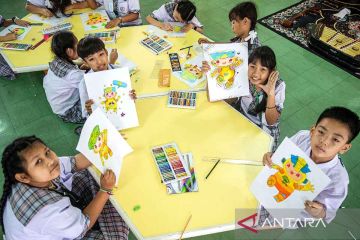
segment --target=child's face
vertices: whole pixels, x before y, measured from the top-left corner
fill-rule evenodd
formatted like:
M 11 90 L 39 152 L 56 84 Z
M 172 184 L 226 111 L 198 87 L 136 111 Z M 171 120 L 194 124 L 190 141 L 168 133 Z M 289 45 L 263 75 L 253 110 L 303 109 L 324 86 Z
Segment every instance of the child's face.
M 60 169 L 59 160 L 56 154 L 43 144 L 39 142 L 34 142 L 30 147 L 24 150 L 20 153 L 25 162 L 26 173 L 16 174 L 15 177 L 18 181 L 37 187 L 48 187 L 51 180 L 57 178 L 60 174 Z
M 349 139 L 350 135 L 350 131 L 346 125 L 334 119 L 328 118 L 324 118 L 316 126 L 311 129 L 311 158 L 317 163 L 326 162 L 333 159 L 338 153 L 342 154 L 346 152 L 351 148 L 351 144 L 347 143 Z
M 238 37 L 244 38 L 247 37 L 248 34 L 250 30 L 250 25 L 247 23 L 249 22 L 248 18 L 243 18 L 245 19 L 235 19 L 231 21 L 231 27 L 234 34 Z
M 270 69 L 264 66 L 262 66 L 260 60 L 255 60 L 257 61 L 253 63 L 249 63 L 248 68 L 248 78 L 251 83 L 255 85 L 260 85 L 266 84 L 268 78 L 271 71 L 270 70 Z
M 175 21 L 183 23 L 184 23 L 186 22 L 182 19 L 180 14 L 177 10 L 177 6 L 176 6 L 173 12 L 173 17 L 175 20 Z
M 75 60 L 79 58 L 77 52 L 77 45 L 78 41 L 77 40 L 73 48 L 71 50 L 70 47 L 67 53 L 69 57 L 71 60 Z
M 107 50 L 103 49 L 91 55 L 87 56 L 84 60 L 91 69 L 95 72 L 106 70 L 108 69 L 108 63 L 109 65 L 108 56 Z

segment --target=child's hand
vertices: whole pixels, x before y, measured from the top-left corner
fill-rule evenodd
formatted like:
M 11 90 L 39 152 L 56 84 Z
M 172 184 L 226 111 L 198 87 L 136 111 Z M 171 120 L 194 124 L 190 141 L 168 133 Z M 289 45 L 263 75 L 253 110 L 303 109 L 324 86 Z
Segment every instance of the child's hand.
M 304 206 L 305 204 L 305 209 L 312 217 L 319 218 L 324 218 L 326 215 L 326 211 L 325 207 L 322 203 L 315 201 L 305 201 Z
M 114 188 L 116 180 L 116 177 L 113 171 L 109 169 L 107 169 L 104 174 L 101 175 L 100 182 L 100 187 L 107 190 L 112 190 Z
M 8 33 L 4 36 L 0 38 L 2 38 L 2 41 L 9 41 L 16 40 L 17 38 L 17 37 L 16 33 Z
M 43 8 L 42 9 L 40 14 L 45 17 L 52 17 L 53 15 L 53 14 L 49 9 Z
M 134 89 L 132 89 L 129 93 L 130 97 L 132 100 L 136 100 L 137 98 L 136 93 Z
M 269 96 L 274 96 L 275 94 L 275 89 L 277 78 L 278 80 L 279 73 L 278 71 L 274 71 L 270 73 L 268 80 L 266 85 L 259 85 L 260 88 Z
M 167 31 L 173 31 L 173 28 L 171 24 L 167 23 L 162 23 L 160 26 L 161 29 Z
M 184 32 L 185 33 L 189 31 L 194 28 L 194 25 L 190 23 L 188 24 L 187 24 L 181 28 L 181 32 Z
M 117 26 L 121 23 L 121 19 L 120 18 L 116 18 L 112 20 L 106 24 L 105 28 L 113 28 Z
M 109 60 L 110 64 L 115 64 L 115 63 L 118 58 L 118 53 L 116 48 L 112 49 L 109 55 Z
M 272 154 L 271 152 L 268 152 L 264 154 L 263 159 L 263 163 L 264 167 L 265 165 L 269 167 L 271 167 L 273 163 L 272 162 L 271 158 Z
M 80 69 L 83 70 L 90 70 L 91 69 L 86 63 L 82 63 L 84 64 L 81 64 Z
M 91 107 L 93 103 L 94 105 L 94 101 L 91 99 L 90 99 L 86 101 L 85 104 L 85 108 L 89 115 L 92 113 L 92 108 Z
M 25 27 L 28 27 L 30 23 L 27 21 L 26 21 L 19 19 L 14 19 L 14 23 L 17 25 Z
M 202 61 L 201 71 L 204 73 L 208 73 L 206 72 L 210 71 L 211 68 L 207 61 Z
M 208 39 L 204 38 L 199 38 L 198 40 L 198 44 L 206 43 L 210 43 L 210 41 Z

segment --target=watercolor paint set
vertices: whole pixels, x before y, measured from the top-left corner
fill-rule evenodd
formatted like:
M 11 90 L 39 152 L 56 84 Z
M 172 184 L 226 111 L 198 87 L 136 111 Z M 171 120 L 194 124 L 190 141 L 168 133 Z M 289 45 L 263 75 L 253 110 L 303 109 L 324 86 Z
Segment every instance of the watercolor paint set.
M 168 107 L 185 108 L 191 109 L 195 109 L 196 107 L 196 99 L 197 93 L 192 91 L 170 91 L 168 97 Z
M 170 143 L 164 145 L 153 147 L 151 151 L 156 164 L 160 173 L 161 178 L 163 184 L 167 184 L 176 181 L 191 177 L 190 171 L 187 166 L 184 162 L 182 155 L 178 147 L 175 143 Z
M 65 30 L 69 30 L 72 29 L 72 24 L 70 23 L 63 23 L 61 24 L 47 28 L 44 28 L 42 31 L 43 34 L 47 34 L 51 35 L 56 33 L 57 32 Z
M 182 71 L 180 63 L 179 57 L 177 53 L 170 53 L 169 56 L 169 58 L 172 70 L 174 72 Z
M 141 44 L 148 48 L 153 52 L 156 54 L 159 54 L 169 49 L 173 46 L 172 43 L 154 34 L 148 34 L 146 38 L 142 40 L 141 39 Z
M 1 43 L 0 45 L 0 49 L 9 50 L 25 51 L 29 50 L 32 46 L 31 44 L 12 43 L 8 43 L 4 42 L 6 43 Z
M 85 36 L 87 36 L 100 38 L 105 44 L 111 43 L 115 43 L 116 39 L 117 31 L 107 31 L 109 32 L 104 32 L 90 33 Z

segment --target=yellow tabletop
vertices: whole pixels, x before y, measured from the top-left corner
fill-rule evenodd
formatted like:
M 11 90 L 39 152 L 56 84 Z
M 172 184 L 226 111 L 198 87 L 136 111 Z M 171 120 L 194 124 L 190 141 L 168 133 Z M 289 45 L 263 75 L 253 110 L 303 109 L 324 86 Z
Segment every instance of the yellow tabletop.
M 119 185 L 111 200 L 138 239 L 178 239 L 185 224 L 190 215 L 193 216 L 183 237 L 188 237 L 235 229 L 235 208 L 256 208 L 258 203 L 249 190 L 249 186 L 262 167 L 222 163 L 217 166 L 206 181 L 205 177 L 214 164 L 213 162 L 202 161 L 204 157 L 220 157 L 261 161 L 263 154 L 269 150 L 272 138 L 224 102 L 208 103 L 205 92 L 199 92 L 197 99 L 196 110 L 172 108 L 167 107 L 167 97 L 163 96 L 154 98 L 138 99 L 136 103 L 140 125 L 139 127 L 124 131 L 129 144 L 133 147 L 134 151 L 125 157 L 121 171 Z M 161 178 L 151 154 L 151 147 L 172 142 L 175 142 L 183 153 L 189 152 L 193 154 L 194 166 L 199 188 L 198 192 L 169 195 L 167 194 L 165 185 L 160 182 Z M 140 205 L 140 210 L 134 211 L 134 207 Z

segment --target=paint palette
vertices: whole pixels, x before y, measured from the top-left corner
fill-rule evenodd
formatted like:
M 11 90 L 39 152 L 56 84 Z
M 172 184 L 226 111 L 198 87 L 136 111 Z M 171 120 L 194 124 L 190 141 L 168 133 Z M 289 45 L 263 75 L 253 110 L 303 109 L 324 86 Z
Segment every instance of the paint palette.
M 172 43 L 154 34 L 149 34 L 145 39 L 141 40 L 141 44 L 148 48 L 153 52 L 156 54 L 162 53 L 163 52 L 171 48 L 172 47 Z
M 158 167 L 163 183 L 165 184 L 191 177 L 190 171 L 189 170 L 183 159 L 178 147 L 175 143 L 171 143 L 160 146 L 152 147 L 152 153 L 155 161 Z
M 177 53 L 170 53 L 169 56 L 169 58 L 172 70 L 174 72 L 182 71 L 180 63 L 179 57 Z
M 192 91 L 170 91 L 169 94 L 168 103 L 168 107 L 182 108 L 195 109 L 196 103 L 196 99 L 197 93 Z
M 25 51 L 29 50 L 32 46 L 31 44 L 12 43 L 5 43 L 7 42 L 0 44 L 0 49 L 8 50 L 12 50 Z
M 72 29 L 72 24 L 70 23 L 64 23 L 62 24 L 61 24 L 47 28 L 44 28 L 42 31 L 43 34 L 55 34 L 57 32 L 65 30 L 69 30 Z
M 101 39 L 105 44 L 110 43 L 115 43 L 116 39 L 116 31 L 110 31 L 106 32 L 100 32 L 87 34 L 86 36 L 92 37 L 96 37 Z

